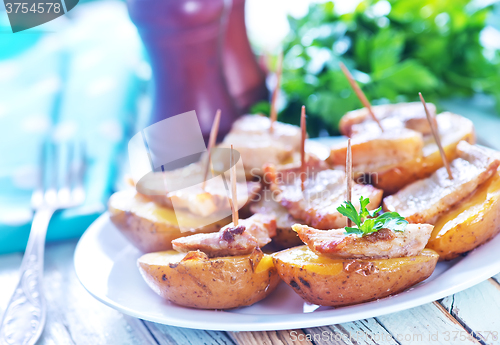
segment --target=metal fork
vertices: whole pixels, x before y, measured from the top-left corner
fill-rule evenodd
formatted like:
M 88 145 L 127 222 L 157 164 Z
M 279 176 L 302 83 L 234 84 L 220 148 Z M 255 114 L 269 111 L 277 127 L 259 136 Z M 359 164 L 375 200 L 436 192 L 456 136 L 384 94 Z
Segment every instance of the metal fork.
M 0 345 L 9 344 L 21 344 L 34 345 L 39 338 L 44 328 L 46 316 L 46 306 L 42 288 L 43 282 L 43 270 L 45 239 L 48 226 L 51 218 L 55 211 L 76 206 L 82 204 L 85 198 L 83 183 L 85 167 L 85 159 L 83 145 L 80 146 L 79 154 L 75 155 L 75 145 L 71 143 L 66 145 L 66 160 L 62 165 L 60 157 L 65 146 L 45 143 L 42 147 L 42 153 L 40 157 L 38 186 L 32 194 L 31 203 L 35 211 L 28 242 L 20 270 L 20 279 L 7 307 L 0 325 Z M 46 145 L 51 150 L 47 155 Z M 59 181 L 59 174 L 64 178 Z

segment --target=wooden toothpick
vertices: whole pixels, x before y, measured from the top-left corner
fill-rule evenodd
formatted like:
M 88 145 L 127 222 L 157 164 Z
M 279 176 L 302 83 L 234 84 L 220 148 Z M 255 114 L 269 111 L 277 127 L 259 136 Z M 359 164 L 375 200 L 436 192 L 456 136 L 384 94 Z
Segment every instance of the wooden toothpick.
M 348 138 L 347 150 L 346 159 L 346 187 L 347 191 L 346 196 L 347 202 L 351 202 L 352 184 L 352 155 L 351 144 L 351 140 L 352 139 Z M 351 228 L 352 224 L 351 219 L 347 218 L 347 226 Z
M 210 134 L 208 146 L 208 159 L 207 159 L 202 188 L 203 189 L 205 189 L 205 186 L 208 175 L 208 172 L 210 168 L 211 162 L 211 153 L 212 149 L 215 145 L 219 127 L 220 121 L 221 111 L 219 108 L 216 113 L 216 115 L 213 122 Z
M 238 209 L 237 190 L 236 183 L 236 162 L 234 161 L 233 154 L 233 146 L 231 143 L 230 160 L 230 171 L 231 187 L 232 191 L 231 196 L 231 200 L 233 224 L 235 227 L 238 226 L 238 219 L 239 221 Z
M 300 170 L 301 182 L 301 188 L 303 192 L 304 190 L 304 184 L 306 175 L 305 170 L 306 170 L 305 151 L 305 142 L 307 134 L 306 127 L 306 110 L 304 105 L 303 104 L 301 111 L 301 119 L 300 124 L 301 122 L 301 166 Z
M 426 103 L 421 93 L 419 91 L 419 96 L 424 108 L 432 133 L 434 137 L 440 153 L 442 159 L 451 181 L 453 178 L 452 172 L 447 158 L 443 149 L 437 128 L 435 128 L 434 123 L 432 116 L 428 110 Z
M 377 123 L 383 133 L 384 130 L 381 124 L 375 115 L 373 111 L 370 103 L 363 92 L 360 88 L 356 81 L 354 79 L 352 75 L 345 65 L 341 62 L 340 63 L 340 67 L 347 79 L 352 88 L 363 105 L 368 111 L 373 120 Z
M 277 96 L 279 92 L 281 79 L 282 72 L 283 52 L 281 52 L 278 59 L 278 64 L 276 73 L 277 77 L 277 83 L 272 95 L 270 113 L 270 132 L 273 133 L 273 126 L 277 119 L 277 115 L 276 104 Z

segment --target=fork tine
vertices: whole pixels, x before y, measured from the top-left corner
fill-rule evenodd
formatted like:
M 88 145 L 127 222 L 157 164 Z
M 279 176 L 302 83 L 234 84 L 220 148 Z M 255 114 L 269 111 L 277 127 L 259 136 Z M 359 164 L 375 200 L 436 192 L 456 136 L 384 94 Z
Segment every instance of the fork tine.
M 35 189 L 32 195 L 31 203 L 36 209 L 36 206 L 41 204 L 43 201 L 45 189 L 44 190 L 45 182 L 46 173 L 45 175 L 47 155 L 46 152 L 47 141 L 45 139 L 41 144 L 38 161 L 37 182 Z
M 52 178 L 50 182 L 50 188 L 56 190 L 58 189 L 59 168 L 59 164 L 60 148 L 55 144 L 57 143 L 52 142 L 50 146 L 51 148 L 51 153 L 52 159 L 51 163 L 52 167 L 51 168 L 52 172 L 51 176 Z
M 76 169 L 73 193 L 73 198 L 76 203 L 82 203 L 85 198 L 84 179 L 86 168 L 86 150 L 85 143 L 82 141 L 79 146 L 78 155 L 75 156 L 77 157 L 76 161 Z
M 69 142 L 67 145 L 67 153 L 66 172 L 67 172 L 65 177 L 64 186 L 65 187 L 69 190 L 72 188 L 75 182 L 74 161 L 74 154 L 75 146 L 73 142 Z
M 74 146 L 72 142 L 70 142 L 65 144 L 65 159 L 63 162 L 65 167 L 64 171 L 64 175 L 62 179 L 62 183 L 59 190 L 58 189 L 58 194 L 59 202 L 63 204 L 68 204 L 71 200 L 71 189 L 73 185 L 74 175 L 73 169 L 74 167 L 73 161 L 74 151 Z
M 45 139 L 42 144 L 40 153 L 39 162 L 39 169 L 40 169 L 39 174 L 38 187 L 37 185 L 38 190 L 42 191 L 42 193 L 45 189 L 46 170 L 47 164 L 47 149 L 48 141 Z
M 59 153 L 58 147 L 53 143 L 49 143 L 50 150 L 49 163 L 46 165 L 49 167 L 51 176 L 48 187 L 45 192 L 45 199 L 47 203 L 51 205 L 55 205 L 57 201 L 57 196 L 59 169 L 58 159 Z

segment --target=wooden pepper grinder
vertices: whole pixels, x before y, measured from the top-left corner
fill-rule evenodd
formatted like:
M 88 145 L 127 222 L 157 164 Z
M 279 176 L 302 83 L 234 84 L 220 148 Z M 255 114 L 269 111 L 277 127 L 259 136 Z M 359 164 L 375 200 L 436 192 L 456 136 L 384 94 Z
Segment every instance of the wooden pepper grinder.
M 203 135 L 207 141 L 217 109 L 221 109 L 219 137 L 224 136 L 230 129 L 232 123 L 239 114 L 228 89 L 222 66 L 222 48 L 228 12 L 231 5 L 230 0 L 128 0 L 129 15 L 137 28 L 148 53 L 153 71 L 154 89 L 151 123 L 192 110 L 196 111 Z
M 241 113 L 248 112 L 251 106 L 261 100 L 267 100 L 269 96 L 265 81 L 266 81 L 266 76 L 259 66 L 251 48 L 248 38 L 245 23 L 245 0 L 233 0 L 227 27 L 223 52 L 224 70 L 230 93 L 233 97 Z

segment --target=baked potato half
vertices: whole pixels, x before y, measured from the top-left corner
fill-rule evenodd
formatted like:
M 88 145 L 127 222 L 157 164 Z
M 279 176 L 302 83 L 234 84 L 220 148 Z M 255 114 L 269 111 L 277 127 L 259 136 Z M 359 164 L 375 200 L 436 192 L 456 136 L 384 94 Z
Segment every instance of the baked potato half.
M 393 194 L 407 185 L 417 180 L 428 177 L 435 171 L 443 166 L 443 163 L 438 148 L 432 136 L 428 136 L 424 139 L 423 156 L 402 163 L 395 166 L 391 166 L 378 169 L 363 177 L 357 173 L 358 177 L 380 189 L 383 189 L 386 195 Z M 456 152 L 456 147 L 462 139 L 472 144 L 475 144 L 475 135 L 473 123 L 469 120 L 459 115 L 448 113 L 442 113 L 436 117 L 443 147 L 449 162 L 457 157 Z
M 436 251 L 440 256 L 440 260 L 450 260 L 455 258 L 464 253 L 469 251 L 486 242 L 500 232 L 500 169 L 496 174 L 483 184 L 467 199 L 439 218 L 435 225 L 429 241 L 426 247 Z
M 147 284 L 157 293 L 164 298 L 182 306 L 204 309 L 227 309 L 251 305 L 263 299 L 273 291 L 280 281 L 271 256 L 263 253 L 260 249 L 256 249 L 253 253 L 246 255 L 210 258 L 200 251 L 185 253 L 170 251 L 146 254 L 138 259 L 138 267 Z
M 425 249 L 419 256 L 385 259 L 362 260 L 340 259 L 333 259 L 323 256 L 317 255 L 306 246 L 300 246 L 273 254 L 274 263 L 280 277 L 289 285 L 305 300 L 310 303 L 326 306 L 331 306 L 335 307 L 356 304 L 381 298 L 398 293 L 428 278 L 433 272 L 439 257 L 437 253 L 429 249 Z
M 191 235 L 196 233 L 205 232 L 215 232 L 231 222 L 231 217 L 226 217 L 221 220 L 214 218 L 214 222 L 207 226 L 196 229 L 196 220 L 194 216 L 187 213 L 175 212 L 172 209 L 160 206 L 145 196 L 137 192 L 133 189 L 118 192 L 112 195 L 108 203 L 108 210 L 110 214 L 110 219 L 120 231 L 135 247 L 144 252 L 152 252 L 172 249 L 171 241 L 177 238 Z M 189 231 L 181 232 L 178 223 L 178 217 L 184 217 L 181 224 L 193 224 L 193 229 Z

